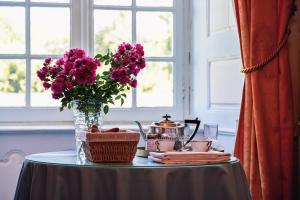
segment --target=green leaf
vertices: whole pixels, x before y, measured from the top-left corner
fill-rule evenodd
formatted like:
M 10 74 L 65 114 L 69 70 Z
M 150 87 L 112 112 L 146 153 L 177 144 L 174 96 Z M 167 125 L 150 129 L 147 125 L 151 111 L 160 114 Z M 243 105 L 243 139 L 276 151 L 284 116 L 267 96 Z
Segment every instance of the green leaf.
M 128 96 L 126 94 L 122 94 L 120 95 L 126 98 Z
M 101 58 L 103 56 L 100 54 L 98 54 L 94 57 L 97 58 Z
M 104 110 L 104 114 L 107 114 L 109 110 L 109 106 L 107 105 L 105 105 L 104 108 L 103 112 Z
M 116 96 L 115 100 L 117 100 L 121 99 L 121 96 L 119 95 L 117 96 Z
M 114 103 L 113 99 L 109 98 L 107 101 L 112 104 L 114 105 Z
M 122 107 L 124 103 L 124 99 L 122 98 L 121 98 L 121 105 Z
M 101 74 L 106 75 L 110 74 L 109 73 L 109 71 L 105 71 Z
M 100 81 L 100 75 L 98 73 L 96 76 L 96 80 L 99 81 Z
M 59 109 L 61 113 L 63 111 L 64 107 L 61 107 Z

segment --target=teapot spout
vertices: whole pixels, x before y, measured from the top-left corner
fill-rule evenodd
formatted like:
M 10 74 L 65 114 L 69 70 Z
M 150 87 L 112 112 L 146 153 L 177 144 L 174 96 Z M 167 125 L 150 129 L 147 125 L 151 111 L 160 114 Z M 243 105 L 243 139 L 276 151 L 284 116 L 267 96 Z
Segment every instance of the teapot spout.
M 138 121 L 133 121 L 138 125 L 140 132 L 140 133 L 142 137 L 146 142 L 147 139 L 146 134 L 143 129 L 141 123 Z

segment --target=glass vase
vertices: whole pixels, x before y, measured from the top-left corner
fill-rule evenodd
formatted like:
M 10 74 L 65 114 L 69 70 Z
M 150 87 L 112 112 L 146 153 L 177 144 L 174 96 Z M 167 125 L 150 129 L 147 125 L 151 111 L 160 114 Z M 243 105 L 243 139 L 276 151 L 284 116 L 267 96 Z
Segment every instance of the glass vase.
M 85 160 L 85 155 L 83 149 L 83 142 L 86 141 L 86 134 L 91 131 L 91 128 L 96 126 L 99 130 L 101 130 L 102 120 L 102 104 L 97 101 L 93 100 L 90 100 L 84 101 L 75 100 L 71 103 L 73 103 L 73 110 L 74 118 L 75 132 L 76 150 L 78 158 Z

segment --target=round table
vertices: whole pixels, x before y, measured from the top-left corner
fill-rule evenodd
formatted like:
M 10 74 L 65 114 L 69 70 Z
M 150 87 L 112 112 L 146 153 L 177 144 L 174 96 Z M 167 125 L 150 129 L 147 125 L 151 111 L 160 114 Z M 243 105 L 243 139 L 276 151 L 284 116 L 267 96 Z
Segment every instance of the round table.
M 240 164 L 238 159 L 234 158 L 227 162 L 214 164 L 198 165 L 166 165 L 153 162 L 146 158 L 136 157 L 131 164 L 99 164 L 88 162 L 78 160 L 75 152 L 69 151 L 53 152 L 30 155 L 26 157 L 20 174 L 15 196 L 15 200 L 103 200 L 191 200 L 216 200 L 220 199 L 225 200 L 242 200 L 251 199 L 249 189 L 244 172 Z

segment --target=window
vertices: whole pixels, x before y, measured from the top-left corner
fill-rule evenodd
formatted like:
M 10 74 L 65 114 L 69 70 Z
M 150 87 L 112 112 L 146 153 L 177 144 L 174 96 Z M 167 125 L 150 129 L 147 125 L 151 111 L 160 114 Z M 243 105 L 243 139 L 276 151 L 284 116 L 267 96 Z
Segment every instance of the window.
M 55 121 L 59 120 L 68 121 L 72 120 L 72 114 L 69 110 L 62 113 L 58 111 L 59 102 L 51 99 L 50 93 L 43 91 L 41 84 L 36 77 L 35 73 L 45 57 L 57 58 L 65 52 L 69 47 L 80 47 L 85 49 L 91 56 L 98 52 L 104 52 L 109 48 L 114 51 L 118 44 L 124 41 L 135 43 L 140 43 L 144 44 L 148 67 L 138 76 L 138 88 L 127 92 L 128 96 L 123 107 L 115 106 L 105 120 L 131 120 L 139 118 L 141 120 L 153 120 L 166 113 L 173 115 L 175 119 L 182 119 L 184 103 L 183 99 L 184 83 L 184 58 L 187 54 L 187 46 L 184 42 L 184 12 L 188 1 L 178 0 L 167 0 L 163 1 L 149 0 L 60 0 L 14 0 L 6 1 L 0 0 L 0 121 Z
M 194 70 L 192 87 L 194 88 L 192 98 L 193 115 L 197 116 L 201 119 L 203 123 L 218 123 L 220 132 L 231 134 L 236 133 L 236 123 L 239 116 L 240 105 L 243 88 L 243 75 L 238 71 L 241 65 L 240 52 L 240 48 L 234 13 L 234 6 L 233 1 L 227 1 L 212 0 L 208 1 L 194 1 L 193 24 L 193 34 L 192 61 Z M 198 46 L 201 42 L 201 47 Z

